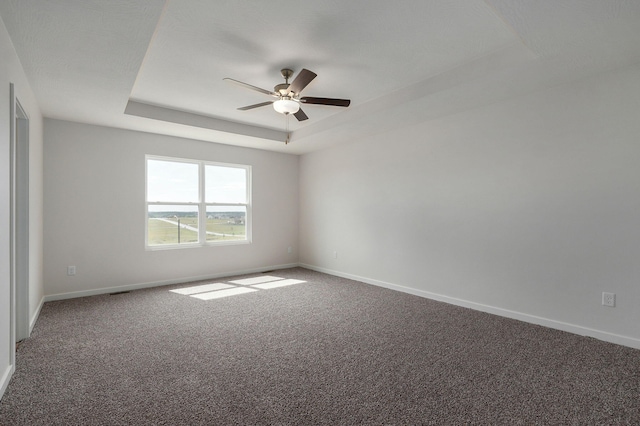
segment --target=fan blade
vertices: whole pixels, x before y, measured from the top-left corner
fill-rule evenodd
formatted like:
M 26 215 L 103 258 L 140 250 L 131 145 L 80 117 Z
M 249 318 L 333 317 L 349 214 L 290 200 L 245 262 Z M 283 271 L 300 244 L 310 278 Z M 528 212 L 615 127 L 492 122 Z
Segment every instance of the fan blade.
M 266 101 L 268 102 L 264 102 L 257 104 L 255 104 L 243 107 L 237 108 L 239 110 L 244 111 L 269 105 L 273 104 L 273 101 Z
M 300 102 L 311 104 L 327 105 L 332 106 L 348 107 L 350 104 L 350 100 L 346 99 L 323 98 L 315 97 L 304 97 L 300 98 Z
M 297 95 L 318 75 L 313 72 L 306 69 L 302 69 L 291 84 L 289 86 L 287 90 L 290 92 L 294 92 Z
M 304 113 L 302 109 L 299 109 L 294 115 L 298 121 L 303 121 L 308 119 L 308 116 Z
M 278 97 L 278 94 L 274 92 L 254 86 L 234 79 L 228 78 L 224 78 L 223 80 L 229 81 L 237 84 L 249 89 L 257 91 L 261 93 L 273 96 Z

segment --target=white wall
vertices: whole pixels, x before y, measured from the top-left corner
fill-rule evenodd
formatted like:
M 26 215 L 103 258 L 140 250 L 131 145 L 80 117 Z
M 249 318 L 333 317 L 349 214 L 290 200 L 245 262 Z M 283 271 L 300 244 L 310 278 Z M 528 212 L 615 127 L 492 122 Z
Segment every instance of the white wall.
M 300 262 L 313 268 L 454 303 L 640 348 L 640 109 L 640 66 L 635 66 L 424 123 L 300 157 Z M 617 293 L 616 308 L 601 307 L 602 291 Z
M 30 245 L 29 279 L 30 308 L 30 318 L 35 318 L 43 298 L 42 251 L 42 134 L 42 117 L 36 101 L 3 23 L 0 19 L 0 398 L 11 374 L 10 355 L 15 346 L 10 337 L 10 198 L 10 84 L 14 83 L 15 93 L 29 117 L 30 153 L 29 193 L 30 215 L 29 221 Z
M 153 284 L 224 275 L 236 272 L 268 269 L 297 263 L 298 219 L 298 157 L 289 155 L 192 140 L 47 119 L 45 123 L 44 171 L 45 181 L 45 291 L 48 299 L 99 293 L 116 287 L 135 288 Z M 252 165 L 253 188 L 253 240 L 251 244 L 149 251 L 145 250 L 145 159 L 146 154 Z M 78 267 L 76 276 L 66 276 L 68 264 Z M 294 249 L 290 255 L 287 250 L 290 245 Z

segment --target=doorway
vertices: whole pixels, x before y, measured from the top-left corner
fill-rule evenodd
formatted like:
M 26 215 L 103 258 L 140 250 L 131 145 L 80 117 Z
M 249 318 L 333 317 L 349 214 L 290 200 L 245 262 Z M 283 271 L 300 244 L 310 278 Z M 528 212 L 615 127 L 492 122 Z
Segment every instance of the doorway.
M 29 121 L 28 116 L 15 95 L 13 83 L 11 85 L 10 91 L 11 101 L 11 218 L 11 310 L 13 342 L 18 342 L 30 336 L 29 305 Z

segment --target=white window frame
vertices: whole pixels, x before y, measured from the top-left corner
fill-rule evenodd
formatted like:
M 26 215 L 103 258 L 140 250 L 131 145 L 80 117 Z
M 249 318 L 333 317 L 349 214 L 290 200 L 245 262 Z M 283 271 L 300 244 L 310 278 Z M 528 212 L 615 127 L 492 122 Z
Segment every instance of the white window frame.
M 250 244 L 252 240 L 252 205 L 251 201 L 252 187 L 252 169 L 250 165 L 227 163 L 152 155 L 145 155 L 145 246 L 146 250 L 155 250 L 178 249 L 211 246 L 217 246 Z M 193 164 L 198 165 L 199 188 L 198 193 L 198 202 L 181 202 L 148 200 L 148 168 L 149 160 L 153 160 Z M 149 245 L 149 214 L 149 208 L 153 205 L 168 205 L 196 207 L 198 212 L 198 242 L 190 243 Z M 229 203 L 205 202 L 205 166 L 217 166 L 244 169 L 246 173 L 246 203 Z M 225 240 L 207 241 L 206 234 L 207 207 L 218 206 L 242 207 L 246 208 L 245 225 L 245 240 Z

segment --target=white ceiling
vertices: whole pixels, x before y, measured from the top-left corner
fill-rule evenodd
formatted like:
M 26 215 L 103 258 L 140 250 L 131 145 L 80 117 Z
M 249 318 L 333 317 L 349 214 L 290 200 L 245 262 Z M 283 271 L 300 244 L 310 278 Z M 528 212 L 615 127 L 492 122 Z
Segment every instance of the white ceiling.
M 640 1 L 610 0 L 402 0 L 392 2 L 379 0 L 321 1 L 279 0 L 1 0 L 0 12 L 45 117 L 97 124 L 298 154 L 512 97 L 613 68 L 640 62 Z M 242 112 L 235 108 L 270 100 L 268 96 L 222 81 L 227 76 L 269 90 L 282 81 L 280 68 L 310 69 L 319 75 L 304 91 L 303 95 L 352 99 L 350 108 L 304 105 L 309 120 L 300 123 L 290 117 L 291 144 L 285 145 L 286 118 L 267 107 Z

